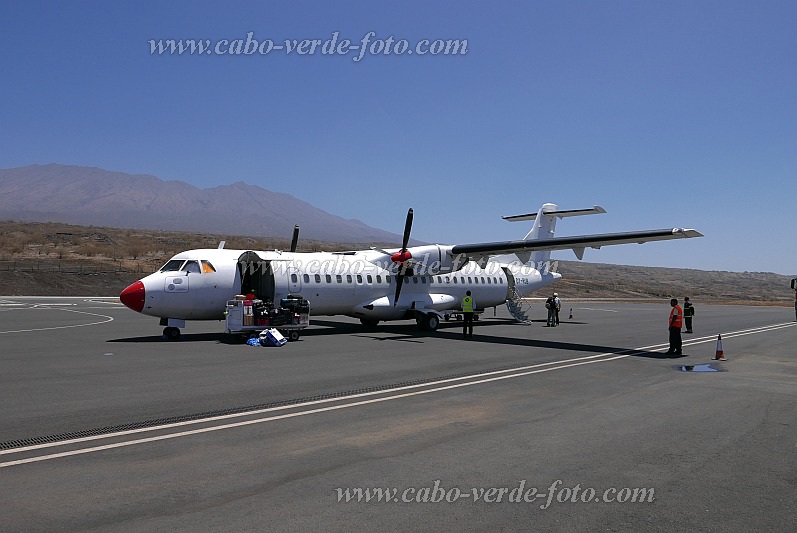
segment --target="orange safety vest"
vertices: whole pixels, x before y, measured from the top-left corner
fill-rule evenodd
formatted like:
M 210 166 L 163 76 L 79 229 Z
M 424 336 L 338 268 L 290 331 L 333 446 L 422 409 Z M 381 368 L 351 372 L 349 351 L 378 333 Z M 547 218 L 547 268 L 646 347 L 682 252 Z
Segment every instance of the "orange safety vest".
M 672 308 L 669 319 L 669 327 L 681 328 L 683 324 L 683 312 L 680 306 L 677 305 Z

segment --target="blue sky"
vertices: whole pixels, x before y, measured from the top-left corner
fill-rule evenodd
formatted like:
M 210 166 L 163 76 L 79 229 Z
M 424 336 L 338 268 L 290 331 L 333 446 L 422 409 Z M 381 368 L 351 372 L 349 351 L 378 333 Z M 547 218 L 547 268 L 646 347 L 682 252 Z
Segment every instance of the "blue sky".
M 49 163 L 77 164 L 186 181 L 203 188 L 239 181 L 294 195 L 326 211 L 400 234 L 408 206 L 415 209 L 413 237 L 427 242 L 466 243 L 522 238 L 528 227 L 501 221 L 500 215 L 535 211 L 546 201 L 571 209 L 601 204 L 609 214 L 562 221 L 559 235 L 677 227 L 699 228 L 706 238 L 587 250 L 586 261 L 721 270 L 797 273 L 794 230 L 797 219 L 797 50 L 797 3 L 786 1 L 582 1 L 534 0 L 526 2 L 54 2 L 4 2 L 0 8 L 0 147 L 0 168 Z M 244 40 L 251 31 L 255 40 L 330 39 L 334 32 L 356 44 L 370 31 L 374 39 L 406 39 L 411 47 L 423 39 L 467 39 L 467 55 L 364 55 L 291 54 L 275 51 L 265 55 L 151 55 L 149 39 Z

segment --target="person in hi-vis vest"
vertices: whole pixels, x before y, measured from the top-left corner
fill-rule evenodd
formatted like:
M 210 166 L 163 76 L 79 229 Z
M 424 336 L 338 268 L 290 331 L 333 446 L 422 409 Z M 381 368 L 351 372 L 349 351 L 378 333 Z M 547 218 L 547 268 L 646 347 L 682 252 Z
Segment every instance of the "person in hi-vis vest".
M 462 301 L 462 308 L 464 321 L 463 324 L 463 338 L 472 338 L 473 332 L 473 319 L 474 311 L 476 307 L 475 301 L 472 297 L 469 289 Z
M 669 349 L 666 354 L 682 355 L 682 342 L 681 331 L 683 324 L 683 311 L 678 304 L 678 300 L 674 298 L 670 300 L 672 309 L 670 313 L 668 322 L 669 336 Z

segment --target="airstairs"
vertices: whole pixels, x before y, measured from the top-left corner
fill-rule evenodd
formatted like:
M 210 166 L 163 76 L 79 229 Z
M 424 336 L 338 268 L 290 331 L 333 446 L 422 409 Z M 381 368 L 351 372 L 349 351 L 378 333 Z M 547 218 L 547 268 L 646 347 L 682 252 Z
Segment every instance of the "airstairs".
M 509 297 L 506 302 L 507 307 L 511 315 L 519 322 L 525 324 L 531 324 L 531 321 L 528 317 L 527 312 L 531 310 L 531 305 L 523 301 L 519 293 L 516 288 L 512 288 L 510 291 Z

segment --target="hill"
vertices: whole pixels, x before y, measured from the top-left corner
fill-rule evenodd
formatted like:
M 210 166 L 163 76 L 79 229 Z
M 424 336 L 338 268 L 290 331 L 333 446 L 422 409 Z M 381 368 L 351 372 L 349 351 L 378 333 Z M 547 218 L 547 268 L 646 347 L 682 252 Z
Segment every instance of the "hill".
M 295 224 L 300 224 L 304 238 L 335 242 L 402 242 L 399 235 L 368 226 L 360 221 L 338 217 L 287 194 L 273 192 L 260 187 L 240 182 L 203 190 L 182 181 L 165 181 L 150 175 L 134 175 L 89 167 L 49 164 L 0 170 L 0 219 L 42 222 L 57 222 L 110 227 L 219 233 L 234 235 L 290 236 Z
M 225 235 L 90 227 L 51 223 L 0 222 L 0 295 L 71 295 L 116 296 L 130 283 L 157 269 L 175 253 L 191 248 L 215 248 L 220 240 L 226 240 L 228 248 L 251 249 L 288 249 L 290 245 L 288 238 L 266 239 Z M 705 271 L 685 269 L 627 266 L 559 260 L 557 269 L 564 277 L 553 287 L 564 298 L 618 298 L 622 299 L 682 297 L 688 295 L 696 302 L 726 302 L 790 305 L 794 302 L 788 277 L 772 273 Z M 332 243 L 300 238 L 298 251 L 310 251 L 352 249 L 352 245 Z

